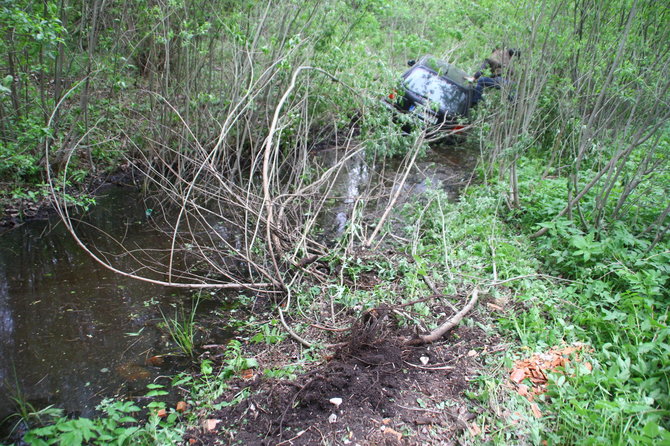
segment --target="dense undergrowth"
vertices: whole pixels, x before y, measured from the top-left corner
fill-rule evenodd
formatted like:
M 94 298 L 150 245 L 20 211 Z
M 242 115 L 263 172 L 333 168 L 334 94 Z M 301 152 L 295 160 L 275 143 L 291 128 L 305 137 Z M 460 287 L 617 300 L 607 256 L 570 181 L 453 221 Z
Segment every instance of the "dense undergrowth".
M 670 439 L 668 432 L 669 386 L 667 289 L 669 276 L 667 242 L 650 249 L 652 241 L 634 236 L 631 232 L 636 224 L 617 222 L 599 231 L 584 231 L 573 221 L 565 219 L 554 222 L 548 235 L 530 243 L 533 259 L 542 259 L 538 272 L 552 276 L 546 280 L 526 279 L 516 294 L 523 309 L 499 320 L 501 328 L 518 337 L 521 347 L 509 355 L 505 363 L 511 368 L 511 360 L 528 355 L 523 349 L 539 353 L 562 343 L 584 342 L 593 349 L 587 356 L 593 367 L 592 371 L 578 364 L 562 373 L 552 375 L 544 403 L 545 417 L 531 422 L 528 432 L 535 443 L 545 439 L 551 444 L 663 444 Z M 508 223 L 528 231 L 551 215 L 551 197 L 565 192 L 565 181 L 554 179 L 542 183 L 524 182 L 521 187 L 531 194 L 537 193 L 549 199 L 530 203 L 522 214 L 509 216 Z M 503 429 L 492 437 L 503 444 L 514 436 Z M 485 380 L 489 398 L 504 398 L 490 390 L 491 383 Z M 538 172 L 531 164 L 523 173 Z
M 542 271 L 560 279 L 560 286 L 550 288 L 543 286 L 520 293 L 519 298 L 529 309 L 500 322 L 519 337 L 522 344 L 536 351 L 563 342 L 583 341 L 594 349 L 589 356 L 593 364 L 593 371 L 576 367 L 567 375 L 552 375 L 547 400 L 548 422 L 541 423 L 550 428 L 537 431 L 537 438 L 544 438 L 555 444 L 660 444 L 670 441 L 668 415 L 670 409 L 668 319 L 667 287 L 670 276 L 670 251 L 667 242 L 652 247 L 652 239 L 638 236 L 650 219 L 643 217 L 643 211 L 596 231 L 582 229 L 575 222 L 565 219 L 553 222 L 549 235 L 533 242 L 534 256 L 543 260 Z M 533 228 L 551 214 L 551 195 L 565 193 L 565 182 L 555 179 L 540 183 L 522 182 L 522 188 L 528 188 L 529 196 L 536 194 L 548 198 L 528 206 L 524 214 L 513 217 L 512 221 L 524 228 Z M 651 187 L 649 194 L 659 193 L 659 187 Z
M 493 287 L 492 293 L 510 294 L 508 304 L 492 326 L 518 341 L 503 358 L 491 358 L 489 365 L 496 368 L 501 360 L 506 367 L 499 375 L 483 375 L 479 394 L 473 395 L 490 410 L 484 440 L 501 444 L 519 443 L 578 444 L 664 444 L 670 440 L 668 417 L 670 409 L 670 373 L 667 288 L 670 277 L 670 248 L 666 242 L 652 247 L 652 240 L 634 236 L 631 231 L 645 227 L 640 215 L 630 216 L 636 221 L 616 222 L 601 231 L 585 231 L 574 221 L 563 219 L 551 224 L 549 235 L 530 241 L 529 233 L 555 213 L 551 197 L 565 194 L 565 181 L 557 178 L 539 183 L 531 180 L 543 171 L 537 163 L 528 160 L 520 176 L 528 179 L 519 185 L 528 199 L 522 212 L 508 212 L 502 203 L 501 194 L 506 188 L 474 187 L 456 206 L 434 203 L 421 210 L 421 242 L 417 252 L 424 259 L 430 258 L 444 281 L 457 265 L 457 276 L 477 278 L 479 283 L 507 282 L 504 287 Z M 528 402 L 511 391 L 508 383 L 513 360 L 545 351 L 551 346 L 583 342 L 591 348 L 586 356 L 593 366 L 592 370 L 578 364 L 550 376 L 548 391 L 542 398 L 543 418 L 537 419 L 531 414 Z M 510 414 L 519 411 L 526 413 L 525 422 L 521 422 Z M 650 193 L 658 193 L 662 187 L 655 186 Z

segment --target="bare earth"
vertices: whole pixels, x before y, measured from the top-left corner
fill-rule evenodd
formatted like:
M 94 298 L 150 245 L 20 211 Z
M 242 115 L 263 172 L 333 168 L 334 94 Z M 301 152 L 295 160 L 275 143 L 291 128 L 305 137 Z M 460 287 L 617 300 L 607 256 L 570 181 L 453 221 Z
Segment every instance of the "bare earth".
M 361 324 L 342 340 L 347 343 L 294 380 L 268 379 L 260 374 L 234 379 L 222 400 L 231 401 L 242 389 L 249 388 L 251 396 L 235 406 L 224 408 L 208 415 L 201 429 L 189 432 L 186 437 L 190 444 L 221 445 L 235 444 L 252 445 L 318 445 L 322 444 L 381 445 L 437 445 L 464 444 L 469 436 L 477 434 L 477 404 L 463 395 L 477 376 L 481 358 L 500 350 L 499 339 L 489 336 L 474 324 L 460 325 L 437 344 L 415 347 L 406 346 L 402 341 L 410 333 L 402 333 L 386 318 L 378 318 L 386 321 L 386 325 L 373 327 Z M 283 344 L 258 353 L 260 364 L 290 362 L 297 352 L 285 351 L 294 348 Z M 339 408 L 331 401 L 334 397 L 342 399 Z M 470 316 L 474 321 L 479 318 L 476 310 Z

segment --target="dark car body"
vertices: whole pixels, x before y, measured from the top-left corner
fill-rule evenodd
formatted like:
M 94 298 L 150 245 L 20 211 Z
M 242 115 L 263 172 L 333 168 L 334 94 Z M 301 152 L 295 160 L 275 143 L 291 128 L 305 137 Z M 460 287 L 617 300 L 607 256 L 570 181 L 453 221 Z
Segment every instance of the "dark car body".
M 398 111 L 410 114 L 433 129 L 452 131 L 458 131 L 463 129 L 462 121 L 468 114 L 473 94 L 473 90 L 466 78 L 467 74 L 462 70 L 446 62 L 427 54 L 414 63 L 410 62 L 411 68 L 404 73 L 398 90 L 389 96 L 391 103 Z

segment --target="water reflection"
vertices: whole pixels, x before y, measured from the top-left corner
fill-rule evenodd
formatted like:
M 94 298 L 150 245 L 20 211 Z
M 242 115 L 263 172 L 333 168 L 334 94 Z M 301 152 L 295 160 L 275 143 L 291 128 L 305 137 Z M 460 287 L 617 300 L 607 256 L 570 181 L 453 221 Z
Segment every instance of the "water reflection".
M 145 365 L 147 357 L 166 350 L 164 338 L 156 326 L 160 318 L 156 303 L 188 298 L 186 294 L 176 295 L 174 290 L 151 285 L 115 275 L 91 260 L 74 242 L 61 225 L 54 221 L 48 222 L 34 222 L 3 234 L 0 241 L 0 419 L 13 410 L 10 397 L 17 393 L 17 384 L 23 396 L 38 407 L 52 403 L 69 411 L 88 415 L 103 396 L 143 389 L 145 384 L 161 371 Z M 99 201 L 99 205 L 87 220 L 111 234 L 126 238 L 126 243 L 159 246 L 161 237 L 143 221 L 144 209 L 141 198 L 127 190 L 111 189 Z
M 392 159 L 387 165 L 370 165 L 362 152 L 348 158 L 342 169 L 338 171 L 333 187 L 328 191 L 328 197 L 332 199 L 332 203 L 328 205 L 319 221 L 320 225 L 326 229 L 326 236 L 333 239 L 343 234 L 357 200 L 366 195 L 375 182 L 380 181 L 387 187 L 387 193 L 391 194 L 399 187 L 396 176 L 403 168 L 401 158 Z M 476 161 L 476 153 L 458 147 L 440 146 L 427 151 L 426 156 L 416 162 L 404 184 L 397 207 L 412 196 L 423 193 L 430 187 L 441 187 L 447 194 L 450 199 L 455 200 L 463 186 L 469 181 Z M 317 161 L 321 166 L 330 167 L 347 155 L 344 151 L 327 149 L 317 153 Z M 373 215 L 389 203 L 387 197 L 381 196 L 380 200 L 371 200 L 367 205 L 366 214 Z

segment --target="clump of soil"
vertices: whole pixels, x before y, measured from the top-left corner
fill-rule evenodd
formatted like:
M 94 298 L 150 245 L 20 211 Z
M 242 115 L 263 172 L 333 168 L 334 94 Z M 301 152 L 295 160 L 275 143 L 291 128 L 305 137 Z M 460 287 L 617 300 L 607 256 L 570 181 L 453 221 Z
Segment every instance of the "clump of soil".
M 215 428 L 188 432 L 186 437 L 191 444 L 298 445 L 336 444 L 382 445 L 456 444 L 456 437 L 475 416 L 473 404 L 465 399 L 463 394 L 471 379 L 477 375 L 478 357 L 497 341 L 487 337 L 480 328 L 458 327 L 439 345 L 409 347 L 396 338 L 388 338 L 372 341 L 353 338 L 320 365 L 293 381 L 272 379 L 256 376 L 250 380 L 239 379 L 232 382 L 229 390 L 222 400 L 229 401 L 244 388 L 249 388 L 251 396 L 237 405 L 223 408 L 208 415 L 209 420 L 217 420 Z

